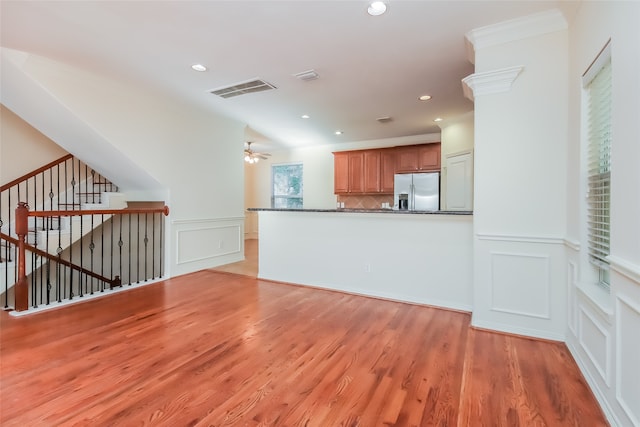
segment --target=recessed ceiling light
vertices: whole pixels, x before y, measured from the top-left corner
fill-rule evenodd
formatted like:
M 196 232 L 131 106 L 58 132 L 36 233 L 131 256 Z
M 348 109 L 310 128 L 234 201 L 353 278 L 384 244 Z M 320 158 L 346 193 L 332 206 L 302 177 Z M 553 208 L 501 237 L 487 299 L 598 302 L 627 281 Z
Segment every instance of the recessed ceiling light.
M 431 98 L 431 96 L 429 95 L 423 95 L 419 97 L 419 100 L 424 101 L 430 100 Z
M 300 117 L 304 119 L 309 119 L 310 117 L 309 115 L 305 114 Z
M 342 131 L 338 130 L 334 132 L 336 133 L 334 134 L 338 135 L 342 135 L 343 133 Z
M 202 72 L 207 71 L 207 67 L 201 64 L 195 64 L 190 67 L 195 71 Z
M 439 117 L 438 117 L 434 119 L 434 122 L 441 122 L 443 119 Z
M 381 15 L 386 12 L 387 7 L 385 3 L 381 1 L 375 1 L 371 3 L 370 4 L 368 8 L 368 13 L 373 16 L 377 16 Z

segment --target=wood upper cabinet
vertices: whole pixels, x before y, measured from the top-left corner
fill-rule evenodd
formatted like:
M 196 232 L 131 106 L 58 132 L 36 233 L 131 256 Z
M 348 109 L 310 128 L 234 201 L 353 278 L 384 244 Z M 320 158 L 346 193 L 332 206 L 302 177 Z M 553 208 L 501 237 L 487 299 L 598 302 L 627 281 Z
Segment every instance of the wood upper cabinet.
M 334 194 L 392 194 L 394 190 L 394 173 L 402 172 L 440 171 L 440 142 L 427 144 L 377 149 L 369 149 L 353 151 L 334 152 Z
M 349 187 L 348 192 L 353 193 L 364 193 L 364 153 L 360 152 L 350 152 L 348 156 L 349 162 Z
M 395 149 L 381 149 L 380 170 L 380 193 L 394 193 L 394 175 L 396 171 L 396 156 Z
M 348 152 L 335 152 L 334 155 L 334 193 L 337 194 L 343 193 L 347 193 L 349 189 L 349 161 Z
M 334 152 L 334 194 L 359 193 L 364 193 L 364 154 L 361 152 Z
M 380 191 L 381 183 L 381 150 L 365 150 L 364 153 L 364 192 L 369 193 L 376 193 Z
M 410 172 L 433 171 L 440 171 L 440 143 L 431 143 L 428 144 L 400 147 L 396 149 L 397 168 L 397 172 Z

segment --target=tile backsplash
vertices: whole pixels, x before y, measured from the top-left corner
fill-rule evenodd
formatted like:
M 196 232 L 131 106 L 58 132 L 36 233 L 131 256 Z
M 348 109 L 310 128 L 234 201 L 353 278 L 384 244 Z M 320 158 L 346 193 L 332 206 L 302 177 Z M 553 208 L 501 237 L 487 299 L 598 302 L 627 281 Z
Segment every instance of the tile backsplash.
M 389 207 L 393 207 L 394 196 L 389 194 L 383 195 L 338 195 L 337 202 L 344 203 L 344 208 L 349 209 L 380 209 L 383 203 L 389 203 Z

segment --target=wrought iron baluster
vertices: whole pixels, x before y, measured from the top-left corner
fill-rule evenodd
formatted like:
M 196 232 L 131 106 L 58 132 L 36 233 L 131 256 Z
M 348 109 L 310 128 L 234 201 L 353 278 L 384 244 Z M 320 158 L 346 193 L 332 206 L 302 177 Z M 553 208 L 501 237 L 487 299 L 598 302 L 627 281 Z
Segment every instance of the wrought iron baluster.
M 119 261 L 120 275 L 121 279 L 124 277 L 122 273 L 122 248 L 123 244 L 122 235 L 122 224 L 123 216 L 125 215 L 121 215 L 120 218 L 120 222 L 119 239 L 118 243 L 119 249 Z M 130 277 L 130 275 L 127 280 L 129 281 Z
M 49 259 L 47 259 L 46 264 L 46 287 L 47 291 L 46 304 L 49 305 L 50 303 L 52 285 L 51 284 L 51 276 L 50 265 L 51 263 Z M 45 251 L 49 254 L 49 226 L 47 223 L 46 231 L 46 236 Z M 53 223 L 53 217 L 47 217 L 47 222 L 49 223 Z
M 95 216 L 91 215 L 91 229 L 90 242 L 89 247 L 91 256 L 90 261 L 90 270 L 94 272 L 94 251 L 95 247 L 94 238 L 94 217 Z M 92 276 L 91 278 L 87 280 L 90 280 L 90 294 L 93 295 L 94 291 L 94 279 Z
M 147 281 L 149 277 L 148 274 L 147 268 L 148 264 L 148 241 L 149 243 L 148 234 L 148 215 L 146 212 L 144 215 L 145 222 L 144 229 L 145 234 L 144 239 L 144 281 Z
M 80 242 L 79 246 L 80 256 L 80 267 L 84 268 L 83 257 L 84 252 L 83 239 L 83 223 L 84 215 L 80 215 Z M 83 278 L 84 278 L 86 282 L 86 276 L 83 276 L 81 272 L 78 273 L 79 279 L 79 297 L 83 297 L 86 290 L 86 283 L 83 284 Z M 73 235 L 70 243 L 70 247 L 73 246 Z M 84 285 L 85 289 L 82 289 Z
M 140 283 L 140 254 L 141 250 L 140 239 L 140 213 L 136 214 L 137 218 L 137 223 L 136 244 L 136 264 L 137 282 L 135 283 Z
M 129 277 L 128 284 L 131 285 L 133 281 L 132 268 L 131 254 L 132 240 L 132 221 L 131 214 L 129 214 L 128 216 L 127 214 L 128 220 L 128 259 Z
M 110 219 L 111 224 L 111 228 L 110 249 L 110 274 L 109 276 L 112 280 L 114 277 L 114 262 L 113 264 L 114 258 L 114 236 L 115 220 L 113 216 Z M 120 273 L 121 275 L 121 270 Z
M 156 246 L 155 233 L 155 219 L 157 214 L 153 212 L 152 217 L 152 279 L 156 279 L 155 260 L 155 250 Z
M 159 261 L 160 269 L 159 273 L 159 277 L 163 277 L 164 258 L 163 254 L 164 246 L 163 236 L 164 232 L 164 228 L 165 220 L 162 215 L 161 213 L 160 215 L 160 223 L 159 234 L 160 232 L 159 241 L 160 246 Z

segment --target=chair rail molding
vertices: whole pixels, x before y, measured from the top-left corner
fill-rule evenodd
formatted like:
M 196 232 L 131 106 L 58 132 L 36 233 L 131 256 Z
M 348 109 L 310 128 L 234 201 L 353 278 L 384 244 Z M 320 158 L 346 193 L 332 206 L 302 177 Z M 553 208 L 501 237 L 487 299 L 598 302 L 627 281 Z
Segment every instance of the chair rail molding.
M 640 284 L 640 265 L 637 265 L 619 257 L 610 255 L 608 258 L 609 260 L 611 269 L 625 276 L 635 282 Z
M 476 237 L 480 240 L 495 241 L 514 242 L 529 243 L 536 243 L 558 245 L 564 245 L 566 240 L 562 237 L 544 236 L 529 236 L 505 234 L 487 233 L 476 233 Z

